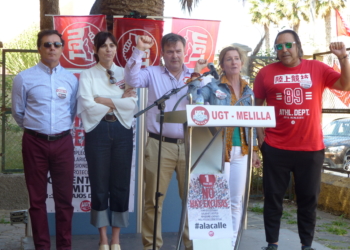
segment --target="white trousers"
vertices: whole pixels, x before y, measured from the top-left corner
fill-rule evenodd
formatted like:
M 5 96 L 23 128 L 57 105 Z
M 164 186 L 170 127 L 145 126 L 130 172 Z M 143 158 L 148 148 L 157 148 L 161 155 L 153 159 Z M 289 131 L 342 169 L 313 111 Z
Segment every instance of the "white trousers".
M 247 169 L 247 165 L 248 155 L 242 156 L 241 147 L 233 146 L 231 153 L 231 158 L 229 167 L 227 163 L 225 167 L 225 172 L 229 180 L 230 189 L 231 209 L 232 214 L 233 236 L 232 245 L 234 246 L 235 244 L 239 228 L 243 213 L 243 198 L 245 193 L 246 183 Z

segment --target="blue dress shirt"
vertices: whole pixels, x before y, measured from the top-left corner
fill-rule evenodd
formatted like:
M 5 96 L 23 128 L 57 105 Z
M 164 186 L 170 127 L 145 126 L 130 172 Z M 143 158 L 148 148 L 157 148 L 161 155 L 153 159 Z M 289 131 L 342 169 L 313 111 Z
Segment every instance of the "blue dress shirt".
M 76 112 L 76 95 L 78 87 L 78 80 L 74 75 L 59 65 L 52 69 L 52 73 L 50 73 L 50 68 L 45 65 L 40 61 L 37 65 L 21 72 L 14 78 L 12 93 L 12 114 L 18 125 L 22 128 L 30 129 L 43 134 L 56 134 L 71 129 Z

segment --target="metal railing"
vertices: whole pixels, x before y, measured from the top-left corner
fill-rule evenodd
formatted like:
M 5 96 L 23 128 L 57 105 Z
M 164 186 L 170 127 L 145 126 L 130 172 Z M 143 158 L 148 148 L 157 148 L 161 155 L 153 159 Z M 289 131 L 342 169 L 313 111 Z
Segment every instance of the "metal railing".
M 0 152 L 1 160 L 1 169 L 0 167 L 2 173 L 21 172 L 23 171 L 23 167 L 21 149 L 21 141 L 22 135 L 21 130 L 14 121 L 11 115 L 11 107 L 9 99 L 11 95 L 9 86 L 7 86 L 8 82 L 15 76 L 7 75 L 6 72 L 6 62 L 7 64 L 6 55 L 8 53 L 37 53 L 37 50 L 30 50 L 8 49 L 2 49 L 2 92 L 1 96 L 2 100 L 1 105 L 1 154 Z

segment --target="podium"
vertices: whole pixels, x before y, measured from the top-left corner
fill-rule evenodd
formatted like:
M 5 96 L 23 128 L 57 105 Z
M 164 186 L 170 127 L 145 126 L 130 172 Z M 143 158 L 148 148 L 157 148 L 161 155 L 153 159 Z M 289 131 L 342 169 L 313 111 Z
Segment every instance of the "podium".
M 274 107 L 266 106 L 232 106 L 210 105 L 187 105 L 186 110 L 169 112 L 164 113 L 164 123 L 179 123 L 183 124 L 184 130 L 185 155 L 186 159 L 185 193 L 183 197 L 187 197 L 182 202 L 182 210 L 178 238 L 177 249 L 179 250 L 181 245 L 181 240 L 186 220 L 190 173 L 207 174 L 216 174 L 224 172 L 226 139 L 226 127 L 249 127 L 249 145 L 247 182 L 245 196 L 243 201 L 244 207 L 240 232 L 237 238 L 236 245 L 234 249 L 238 249 L 241 234 L 243 226 L 246 222 L 246 211 L 248 202 L 251 172 L 252 150 L 252 135 L 253 127 L 276 127 Z M 193 239 L 193 250 L 209 250 L 213 249 L 230 250 L 233 248 L 231 238 L 222 238 L 218 239 Z

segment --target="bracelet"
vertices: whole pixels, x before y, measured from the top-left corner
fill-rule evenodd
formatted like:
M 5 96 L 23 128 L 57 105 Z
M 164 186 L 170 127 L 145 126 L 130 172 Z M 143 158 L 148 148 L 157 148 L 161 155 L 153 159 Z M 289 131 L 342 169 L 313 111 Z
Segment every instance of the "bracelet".
M 197 77 L 195 78 L 200 77 L 200 73 L 196 72 L 192 72 L 194 73 L 191 73 L 191 78 L 195 77 Z
M 348 58 L 348 55 L 343 56 L 345 57 L 339 58 L 338 56 L 338 59 L 339 61 L 343 59 Z

